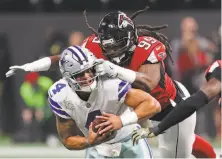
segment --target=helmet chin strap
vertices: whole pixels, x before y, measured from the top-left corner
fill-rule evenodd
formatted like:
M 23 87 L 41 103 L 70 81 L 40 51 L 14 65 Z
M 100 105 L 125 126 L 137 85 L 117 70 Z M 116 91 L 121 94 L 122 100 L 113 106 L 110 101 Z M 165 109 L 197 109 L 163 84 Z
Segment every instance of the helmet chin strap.
M 94 90 L 97 86 L 97 82 L 95 79 L 94 81 L 91 85 L 83 87 L 81 87 L 81 90 L 78 91 L 86 92 L 90 92 Z

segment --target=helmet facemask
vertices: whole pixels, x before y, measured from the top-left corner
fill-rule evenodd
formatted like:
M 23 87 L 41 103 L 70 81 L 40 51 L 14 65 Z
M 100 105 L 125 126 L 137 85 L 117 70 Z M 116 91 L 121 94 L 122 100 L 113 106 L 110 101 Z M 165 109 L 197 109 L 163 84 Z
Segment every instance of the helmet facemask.
M 133 51 L 131 51 L 131 48 L 136 44 L 132 41 L 132 37 L 131 32 L 128 32 L 128 36 L 127 38 L 123 38 L 117 41 L 113 44 L 109 45 L 103 45 L 102 47 L 104 56 L 110 61 L 114 63 L 115 64 L 122 66 L 127 65 L 128 63 L 131 59 Z
M 95 70 L 94 68 L 95 64 L 94 66 L 80 70 L 80 71 L 69 75 L 67 79 L 67 75 L 66 78 L 68 82 L 69 82 L 71 86 L 75 91 L 90 92 L 98 88 L 99 75 L 97 75 Z
M 91 92 L 92 91 L 97 88 L 98 77 L 100 76 L 96 75 L 96 71 L 95 71 L 94 67 L 90 67 L 92 68 L 89 68 L 80 72 L 76 73 L 71 75 L 71 79 L 75 81 L 76 82 L 76 86 L 74 87 L 76 87 L 75 91 Z

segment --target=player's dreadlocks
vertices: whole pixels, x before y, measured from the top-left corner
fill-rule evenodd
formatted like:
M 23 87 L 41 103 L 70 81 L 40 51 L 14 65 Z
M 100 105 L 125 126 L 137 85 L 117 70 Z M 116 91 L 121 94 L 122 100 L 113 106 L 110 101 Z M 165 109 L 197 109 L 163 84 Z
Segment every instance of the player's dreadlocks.
M 83 12 L 86 24 L 91 31 L 98 37 L 98 33 L 97 32 L 94 28 L 90 26 L 87 19 L 86 10 Z
M 169 56 L 173 64 L 173 60 L 171 55 L 172 51 L 171 47 L 168 41 L 168 38 L 166 36 L 159 32 L 156 31 L 163 29 L 164 29 L 168 27 L 168 25 L 155 26 L 143 25 L 136 25 L 137 31 L 138 36 L 149 36 L 153 37 L 158 40 L 164 44 L 166 48 L 166 52 Z M 139 10 L 133 14 L 130 18 L 133 20 L 134 19 L 140 14 L 148 10 L 149 8 L 147 5 L 143 10 Z
M 155 26 L 145 25 L 136 25 L 137 32 L 138 36 L 148 36 L 153 37 L 158 40 L 164 44 L 166 48 L 166 52 L 170 58 L 173 64 L 173 60 L 171 55 L 172 51 L 172 50 L 167 37 L 161 33 L 156 31 L 163 29 L 164 29 L 168 27 L 168 25 Z M 139 10 L 134 13 L 130 18 L 133 20 L 134 19 L 140 14 L 148 10 L 149 8 L 147 5 L 143 10 Z M 98 34 L 96 30 L 92 27 L 89 25 L 86 14 L 86 11 L 84 11 L 84 13 L 85 21 L 89 29 L 97 36 L 98 36 Z

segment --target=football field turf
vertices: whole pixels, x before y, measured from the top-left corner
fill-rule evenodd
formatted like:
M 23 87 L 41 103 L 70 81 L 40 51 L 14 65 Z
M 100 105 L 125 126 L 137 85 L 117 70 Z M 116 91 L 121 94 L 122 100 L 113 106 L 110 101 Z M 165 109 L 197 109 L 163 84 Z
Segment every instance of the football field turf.
M 61 146 L 61 147 L 52 148 L 45 146 L 19 146 L 13 145 L 15 146 L 4 146 L 0 147 L 0 158 L 58 158 L 62 159 L 69 158 L 83 158 L 85 153 L 85 151 L 70 151 Z M 158 149 L 155 147 L 152 148 L 152 149 L 154 157 L 156 158 L 160 157 L 159 154 Z M 216 148 L 217 155 L 219 155 L 221 150 L 218 148 Z

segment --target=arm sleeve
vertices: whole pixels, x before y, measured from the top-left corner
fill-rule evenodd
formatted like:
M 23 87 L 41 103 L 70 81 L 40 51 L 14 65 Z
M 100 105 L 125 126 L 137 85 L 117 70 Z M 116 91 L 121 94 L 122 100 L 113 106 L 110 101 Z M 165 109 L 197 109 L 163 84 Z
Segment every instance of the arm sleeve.
M 36 72 L 45 71 L 49 70 L 49 69 L 51 65 L 51 59 L 49 57 L 45 57 L 43 58 L 27 64 L 26 65 L 27 68 L 26 71 Z
M 158 129 L 155 129 L 156 132 L 152 132 L 156 135 L 157 135 L 163 132 L 172 126 L 182 121 L 194 113 L 194 112 L 202 107 L 208 103 L 208 98 L 202 91 L 198 91 L 198 92 L 194 94 L 190 97 L 188 98 L 184 101 L 179 104 L 163 119 L 158 126 Z

